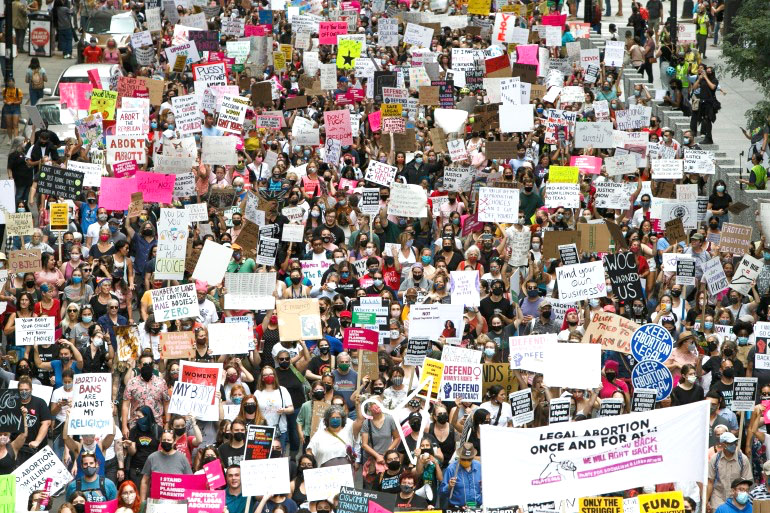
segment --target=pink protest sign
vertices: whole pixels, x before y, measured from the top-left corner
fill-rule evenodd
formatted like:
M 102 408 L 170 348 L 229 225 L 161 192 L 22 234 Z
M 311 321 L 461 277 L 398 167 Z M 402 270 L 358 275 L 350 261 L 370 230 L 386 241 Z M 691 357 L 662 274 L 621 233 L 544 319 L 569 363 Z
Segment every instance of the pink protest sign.
M 117 510 L 118 502 L 117 498 L 112 500 L 104 502 L 85 502 L 85 513 L 113 513 Z
M 245 37 L 254 36 L 265 36 L 269 35 L 272 31 L 272 25 L 267 24 L 259 25 L 254 25 L 246 24 L 244 28 L 244 33 Z
M 379 131 L 381 128 L 381 112 L 382 111 L 378 110 L 368 115 L 368 120 L 372 131 Z
M 356 187 L 358 182 L 357 181 L 344 178 L 340 178 L 339 189 L 341 190 L 345 190 L 352 191 Z
M 363 89 L 359 88 L 352 88 L 348 90 L 348 94 L 350 94 L 355 102 L 359 102 L 364 100 L 365 97 L 365 93 Z
M 324 122 L 326 130 L 326 137 L 337 140 L 344 146 L 353 144 L 352 131 L 350 117 L 350 110 L 346 110 L 328 111 L 324 112 Z
M 517 63 L 520 64 L 538 65 L 538 50 L 539 46 L 534 44 L 529 45 L 519 45 L 516 47 L 517 57 Z
M 193 490 L 185 489 L 185 498 L 187 501 L 187 509 L 188 513 L 218 513 L 224 510 L 225 504 L 225 490 Z
M 99 196 L 99 206 L 108 210 L 124 210 L 128 208 L 131 200 L 131 194 L 137 191 L 137 184 L 135 178 L 124 178 L 102 177 L 101 186 Z
M 102 88 L 101 81 L 99 77 L 98 72 L 96 69 L 89 69 L 87 73 L 88 73 L 89 80 L 93 88 L 97 89 L 101 89 Z
M 362 349 L 376 352 L 378 349 L 378 344 L 379 336 L 377 331 L 363 328 L 344 328 L 343 345 L 344 349 Z
M 138 169 L 136 160 L 128 160 L 130 161 L 119 162 L 111 165 L 114 177 L 119 178 L 130 177 L 135 175 Z
M 176 176 L 172 174 L 153 173 L 141 171 L 137 171 L 135 178 L 137 182 L 137 191 L 143 192 L 143 198 L 145 202 L 171 203 Z
M 218 459 L 203 465 L 209 489 L 213 490 L 224 487 L 226 483 L 221 462 L 222 461 Z
M 337 43 L 337 35 L 342 35 L 347 34 L 347 21 L 328 21 L 328 22 L 319 22 L 319 44 L 336 45 Z
M 341 10 L 354 10 L 360 12 L 360 3 L 356 1 L 341 1 L 340 6 Z
M 570 160 L 570 166 L 577 166 L 584 174 L 601 174 L 602 159 L 598 157 L 588 156 L 572 156 Z
M 65 105 L 71 109 L 87 110 L 90 106 L 90 96 L 93 86 L 89 83 L 60 83 L 59 85 L 60 105 Z
M 349 92 L 336 94 L 335 99 L 336 103 L 340 105 L 350 105 L 354 103 L 352 96 Z
M 166 474 L 153 471 L 151 481 L 151 498 L 156 499 L 166 499 L 181 500 L 186 498 L 185 493 L 189 490 L 199 490 L 206 491 L 206 476 L 202 474 L 185 475 L 171 474 Z
M 368 513 L 391 513 L 391 512 L 382 506 L 370 499 L 368 503 Z
M 543 25 L 558 26 L 564 28 L 566 22 L 567 16 L 566 14 L 560 15 L 562 14 L 550 14 L 542 17 L 542 21 Z

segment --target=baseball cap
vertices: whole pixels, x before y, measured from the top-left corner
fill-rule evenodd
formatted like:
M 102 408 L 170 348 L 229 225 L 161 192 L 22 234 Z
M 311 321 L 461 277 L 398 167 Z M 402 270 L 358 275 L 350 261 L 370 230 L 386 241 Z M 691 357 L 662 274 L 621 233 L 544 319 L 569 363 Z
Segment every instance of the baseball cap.
M 733 443 L 737 441 L 737 437 L 732 433 L 728 431 L 720 435 L 720 440 L 719 438 L 720 443 L 726 443 L 728 444 Z
M 352 318 L 352 315 L 350 311 L 346 310 L 344 311 L 342 311 L 339 315 L 340 318 Z
M 702 234 L 700 233 L 695 233 L 690 237 L 692 241 L 693 240 L 703 240 L 704 238 Z

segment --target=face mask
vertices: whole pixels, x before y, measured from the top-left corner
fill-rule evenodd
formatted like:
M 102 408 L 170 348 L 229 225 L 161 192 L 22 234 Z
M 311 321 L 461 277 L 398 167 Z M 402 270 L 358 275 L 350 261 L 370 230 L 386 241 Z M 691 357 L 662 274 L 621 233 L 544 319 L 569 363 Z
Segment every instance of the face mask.
M 89 477 L 92 477 L 96 475 L 98 471 L 98 467 L 85 467 L 83 470 L 84 474 Z
M 531 298 L 534 298 L 538 296 L 538 290 L 536 289 L 532 289 L 534 290 L 528 290 L 527 292 L 527 296 Z
M 392 384 L 395 386 L 399 386 L 403 384 L 403 377 L 393 377 L 391 380 Z
M 180 428 L 174 428 L 174 434 L 178 437 L 184 435 L 186 432 L 186 428 L 184 427 Z
M 101 214 L 99 215 L 98 216 L 98 220 L 101 221 L 107 221 L 108 217 L 106 214 Z
M 680 297 L 681 295 L 681 290 L 672 290 L 671 293 L 672 296 L 675 297 Z
M 311 216 L 315 218 L 321 217 L 320 216 L 320 212 L 318 211 L 312 210 L 311 212 Z
M 244 432 L 237 432 L 232 435 L 234 441 L 240 442 L 245 441 L 246 437 L 246 433 Z
M 343 372 L 347 372 L 350 368 L 350 364 L 348 363 L 341 363 L 338 365 L 338 369 Z
M 688 383 L 693 384 L 696 382 L 697 378 L 697 376 L 693 375 L 688 375 L 687 378 Z
M 30 399 L 32 394 L 31 395 L 31 391 L 23 390 L 19 390 L 20 399 L 23 401 L 26 401 Z
M 257 405 L 254 403 L 247 403 L 243 405 L 244 412 L 251 414 L 252 414 L 256 413 L 257 409 Z
M 150 381 L 153 375 L 153 366 L 150 364 L 146 364 L 141 367 L 140 373 L 142 378 L 142 379 L 148 382 Z
M 725 444 L 725 450 L 729 453 L 733 453 L 735 452 L 737 448 L 737 444 L 735 443 Z
M 749 494 L 746 492 L 739 492 L 736 497 L 736 500 L 739 504 L 744 505 L 748 502 L 749 498 Z
M 290 362 L 286 361 L 283 361 L 279 362 L 279 367 L 284 370 L 289 368 L 290 366 Z
M 414 489 L 414 487 L 410 485 L 402 484 L 401 483 L 400 488 L 401 492 L 405 494 L 411 494 Z
M 272 375 L 267 375 L 263 377 L 263 380 L 265 384 L 273 384 L 275 381 L 275 377 Z
M 153 121 L 152 121 L 150 125 L 153 130 L 156 130 L 157 128 L 157 122 Z
M 733 378 L 734 376 L 734 368 L 730 367 L 731 368 L 727 368 L 723 371 L 723 375 L 727 378 Z
M 725 186 L 721 185 L 718 185 L 716 188 L 717 192 L 724 192 L 725 190 Z
M 334 417 L 330 419 L 330 427 L 334 428 L 338 428 L 341 426 L 342 422 L 341 418 L 337 417 Z
M 683 142 L 685 145 L 689 145 L 691 140 L 689 137 L 685 137 L 683 138 Z
M 713 329 L 713 322 L 708 321 L 704 323 L 704 325 L 705 329 L 709 330 Z
M 472 464 L 472 460 L 459 460 L 459 464 L 466 470 L 470 469 Z
M 533 186 L 529 185 L 524 187 L 525 192 L 529 193 L 532 192 L 533 188 Z
M 299 284 L 301 280 L 301 278 L 299 277 L 292 277 L 290 280 L 294 285 Z
M 237 382 L 238 378 L 238 375 L 236 374 L 228 374 L 226 377 L 227 381 L 231 383 L 233 383 Z
M 372 389 L 374 394 L 379 395 L 383 394 L 385 388 L 377 386 L 379 387 L 373 387 L 373 389 Z
M 614 372 L 606 372 L 605 370 L 605 376 L 607 379 L 607 380 L 611 382 L 615 380 L 616 376 L 616 373 Z
M 313 398 L 316 400 L 321 400 L 323 399 L 325 395 L 325 391 L 323 390 L 315 390 L 313 393 Z
M 545 310 L 547 311 L 543 311 L 541 314 L 544 319 L 550 319 L 552 314 L 553 313 L 549 310 Z
M 589 299 L 589 303 L 591 307 L 595 308 L 599 306 L 600 303 L 598 299 Z
M 165 442 L 161 442 L 161 447 L 164 452 L 170 452 L 173 448 L 173 444 L 172 442 L 164 441 Z
M 743 336 L 741 337 L 737 337 L 737 341 L 739 346 L 743 346 L 748 345 L 748 337 Z
M 75 284 L 80 284 L 82 281 L 82 277 L 78 276 L 73 276 L 72 278 L 72 282 Z
M 107 234 L 101 234 L 99 237 L 100 241 L 104 242 L 108 240 L 109 239 L 109 235 Z
M 379 279 L 375 279 L 374 281 L 373 279 L 373 285 L 374 283 L 375 287 L 381 287 L 383 284 L 383 280 Z
M 495 350 L 490 348 L 486 348 L 485 350 L 484 348 L 484 355 L 489 358 L 495 357 L 494 356 L 496 351 Z

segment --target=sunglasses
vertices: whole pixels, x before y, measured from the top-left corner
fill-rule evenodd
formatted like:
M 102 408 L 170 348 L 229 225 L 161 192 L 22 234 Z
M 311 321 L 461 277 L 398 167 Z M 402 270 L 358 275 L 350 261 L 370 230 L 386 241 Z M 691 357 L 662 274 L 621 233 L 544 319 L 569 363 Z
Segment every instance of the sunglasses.
M 118 307 L 116 306 L 110 306 L 109 309 L 118 309 Z
M 290 358 L 278 358 L 278 361 L 281 362 L 290 362 Z
M 70 313 L 76 313 L 79 311 L 75 309 L 68 309 L 67 311 Z

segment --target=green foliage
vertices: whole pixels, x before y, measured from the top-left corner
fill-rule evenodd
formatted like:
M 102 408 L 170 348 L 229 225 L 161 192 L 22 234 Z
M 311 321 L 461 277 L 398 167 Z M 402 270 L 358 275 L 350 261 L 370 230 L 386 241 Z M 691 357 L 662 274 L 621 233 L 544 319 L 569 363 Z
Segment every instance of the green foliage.
M 758 84 L 767 101 L 762 101 L 746 112 L 747 122 L 752 126 L 757 126 L 770 115 L 770 17 L 766 0 L 742 0 L 741 5 L 733 21 L 734 37 L 724 38 L 722 51 L 726 64 L 720 67 L 720 73 L 733 75 L 743 80 L 752 80 Z

